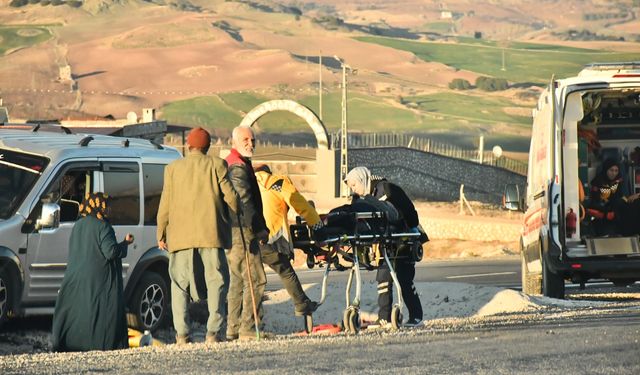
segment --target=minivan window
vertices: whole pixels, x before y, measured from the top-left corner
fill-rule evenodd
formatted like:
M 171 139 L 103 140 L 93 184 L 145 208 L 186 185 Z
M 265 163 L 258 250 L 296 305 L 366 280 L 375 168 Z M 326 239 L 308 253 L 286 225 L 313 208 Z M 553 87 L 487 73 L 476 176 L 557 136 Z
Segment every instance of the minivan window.
M 165 165 L 161 164 L 143 164 L 144 200 L 144 225 L 156 225 L 157 221 L 156 218 L 163 186 L 164 169 Z
M 140 221 L 140 199 L 139 176 L 139 168 L 137 163 L 110 162 L 103 165 L 104 187 L 104 192 L 110 197 L 110 207 L 109 220 L 112 225 L 137 225 Z
M 22 228 L 22 233 L 32 233 L 35 229 L 35 224 L 41 213 L 43 203 L 57 203 L 60 207 L 60 222 L 75 222 L 78 218 L 79 210 L 79 206 L 86 194 L 94 191 L 95 181 L 94 175 L 99 168 L 98 164 L 94 162 L 73 162 L 62 167 L 51 183 L 44 192 L 26 220 Z
M 2 149 L 0 149 L 0 219 L 9 219 L 16 211 L 44 170 L 50 161 L 46 158 Z

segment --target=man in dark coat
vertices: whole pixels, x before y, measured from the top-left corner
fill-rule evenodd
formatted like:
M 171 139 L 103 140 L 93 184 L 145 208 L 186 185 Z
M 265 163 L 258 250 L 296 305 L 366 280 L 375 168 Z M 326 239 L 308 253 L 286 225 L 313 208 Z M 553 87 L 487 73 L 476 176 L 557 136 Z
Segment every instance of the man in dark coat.
M 261 259 L 260 244 L 266 243 L 268 236 L 268 230 L 263 215 L 263 209 L 259 187 L 253 169 L 251 162 L 255 146 L 255 138 L 251 127 L 239 127 L 234 128 L 232 135 L 233 148 L 226 158 L 229 170 L 229 178 L 240 199 L 240 210 L 241 214 L 234 217 L 232 231 L 233 244 L 227 258 L 229 264 L 230 278 L 230 285 L 228 295 L 228 322 L 226 335 L 228 340 L 239 338 L 243 340 L 257 339 L 255 321 L 260 322 L 263 314 L 262 305 L 262 300 L 266 283 L 266 276 Z M 249 259 L 249 272 L 247 272 L 247 262 L 245 256 Z M 254 317 L 254 304 L 256 315 Z
M 108 350 L 128 348 L 128 338 L 123 291 L 122 264 L 121 258 L 127 257 L 127 245 L 133 242 L 133 236 L 128 234 L 123 242 L 117 243 L 113 227 L 106 221 L 108 205 L 106 196 L 101 193 L 88 194 L 80 207 L 80 214 L 84 217 L 75 223 L 70 238 L 68 263 L 56 303 L 52 327 L 52 342 L 54 351 L 73 351 Z

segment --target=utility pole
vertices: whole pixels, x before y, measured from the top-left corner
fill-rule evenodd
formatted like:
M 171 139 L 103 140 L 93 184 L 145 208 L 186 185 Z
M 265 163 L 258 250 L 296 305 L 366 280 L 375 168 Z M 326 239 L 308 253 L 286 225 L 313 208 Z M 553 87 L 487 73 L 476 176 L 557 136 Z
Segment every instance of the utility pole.
M 319 118 L 322 122 L 323 118 L 322 97 L 323 96 L 322 89 L 323 91 L 322 78 L 322 51 L 320 51 L 319 60 Z
M 503 47 L 502 52 L 502 64 L 501 71 L 506 71 L 505 54 L 505 50 Z
M 348 172 L 348 140 L 347 136 L 348 132 L 347 125 L 347 83 L 346 70 L 349 69 L 353 71 L 353 69 L 337 56 L 333 57 L 341 64 L 342 70 L 342 101 L 341 105 L 342 111 L 342 115 L 340 141 L 341 154 L 340 155 L 340 197 L 346 197 L 348 193 L 348 189 L 343 182 L 345 179 Z

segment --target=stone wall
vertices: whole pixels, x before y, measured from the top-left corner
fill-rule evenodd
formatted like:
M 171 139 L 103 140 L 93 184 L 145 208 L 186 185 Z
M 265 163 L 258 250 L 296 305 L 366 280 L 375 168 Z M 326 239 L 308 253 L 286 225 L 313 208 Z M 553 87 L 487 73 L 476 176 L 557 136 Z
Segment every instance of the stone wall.
M 505 184 L 518 184 L 524 188 L 526 181 L 526 177 L 501 168 L 443 156 L 421 151 L 399 147 L 389 147 L 387 148 L 368 148 L 348 149 L 348 163 L 349 169 L 358 166 L 367 166 L 373 174 L 383 176 L 401 186 L 412 199 L 424 199 L 432 201 L 454 201 L 459 199 L 460 185 L 464 183 L 464 193 L 468 200 L 500 205 Z

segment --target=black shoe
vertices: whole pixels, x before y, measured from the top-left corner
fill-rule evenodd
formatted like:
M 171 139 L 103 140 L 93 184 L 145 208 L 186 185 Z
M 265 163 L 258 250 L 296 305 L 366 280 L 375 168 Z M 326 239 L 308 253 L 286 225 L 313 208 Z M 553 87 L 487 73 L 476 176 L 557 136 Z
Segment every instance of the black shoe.
M 406 327 L 417 327 L 425 325 L 423 321 L 416 318 L 412 318 L 414 319 L 410 319 L 406 322 L 405 322 L 403 326 Z
M 295 316 L 302 316 L 311 315 L 316 311 L 319 306 L 319 303 L 314 301 L 308 301 L 306 305 L 304 309 L 305 310 L 296 310 L 295 312 Z

